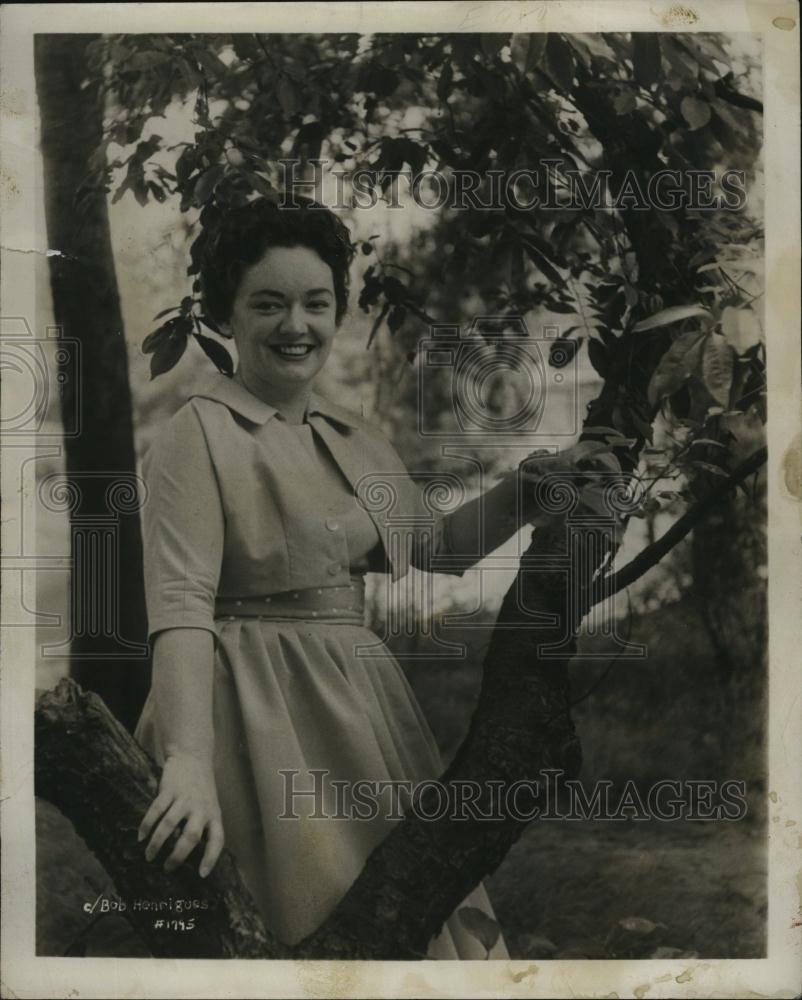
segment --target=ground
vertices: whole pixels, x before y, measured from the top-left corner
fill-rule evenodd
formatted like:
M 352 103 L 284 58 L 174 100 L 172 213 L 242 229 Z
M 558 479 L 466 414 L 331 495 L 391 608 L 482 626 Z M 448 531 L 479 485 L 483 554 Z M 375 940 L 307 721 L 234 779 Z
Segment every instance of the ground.
M 546 821 L 532 824 L 496 872 L 485 883 L 513 958 L 558 958 L 649 957 L 662 947 L 705 958 L 750 958 L 763 956 L 766 909 L 765 844 L 759 826 L 747 821 L 731 823 L 669 823 Z M 104 872 L 63 817 L 45 802 L 37 810 L 38 875 L 37 920 L 39 954 L 147 956 L 146 950 L 120 915 L 87 913 L 83 906 L 114 892 Z M 627 932 L 618 922 L 634 916 L 657 926 L 635 922 L 635 932 Z
M 657 948 L 670 948 L 708 958 L 750 958 L 765 955 L 766 883 L 765 841 L 760 830 L 747 822 L 606 822 L 548 821 L 533 824 L 486 884 L 513 957 L 595 958 L 652 956 Z M 635 925 L 636 932 L 627 932 L 618 922 L 634 916 L 658 926 Z M 556 946 L 551 956 L 540 937 Z

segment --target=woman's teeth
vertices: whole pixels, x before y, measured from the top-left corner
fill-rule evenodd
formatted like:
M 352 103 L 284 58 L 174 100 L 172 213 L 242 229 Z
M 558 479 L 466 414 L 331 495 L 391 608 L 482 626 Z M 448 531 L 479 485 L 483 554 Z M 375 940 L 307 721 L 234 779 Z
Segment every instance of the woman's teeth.
M 276 345 L 271 348 L 277 353 L 286 357 L 304 357 L 310 353 L 314 349 L 313 345 Z

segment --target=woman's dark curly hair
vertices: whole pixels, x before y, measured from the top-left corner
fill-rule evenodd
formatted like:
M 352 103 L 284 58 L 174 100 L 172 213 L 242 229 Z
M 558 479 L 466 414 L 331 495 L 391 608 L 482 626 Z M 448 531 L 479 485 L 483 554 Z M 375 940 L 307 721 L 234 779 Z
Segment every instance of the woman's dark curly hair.
M 229 320 L 235 296 L 245 271 L 261 259 L 267 250 L 273 247 L 307 247 L 316 252 L 332 271 L 336 310 L 335 317 L 338 325 L 347 308 L 349 285 L 349 269 L 355 250 L 347 228 L 329 209 L 309 199 L 295 196 L 293 205 L 283 206 L 266 198 L 259 198 L 226 211 L 205 235 L 200 261 L 200 282 L 204 310 L 216 324 L 222 324 Z

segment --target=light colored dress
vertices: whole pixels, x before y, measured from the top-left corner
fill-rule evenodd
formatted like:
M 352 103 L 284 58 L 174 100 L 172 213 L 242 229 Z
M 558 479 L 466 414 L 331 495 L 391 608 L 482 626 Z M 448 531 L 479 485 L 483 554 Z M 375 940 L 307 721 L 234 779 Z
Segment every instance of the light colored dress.
M 401 817 L 392 793 L 364 797 L 354 813 L 354 783 L 415 782 L 438 777 L 444 771 L 435 740 L 398 662 L 362 620 L 362 590 L 365 570 L 404 575 L 415 549 L 392 543 L 393 516 L 385 492 L 369 489 L 380 481 L 405 517 L 417 503 L 417 491 L 388 440 L 354 414 L 314 395 L 302 425 L 290 425 L 279 413 L 224 376 L 216 376 L 173 416 L 148 452 L 142 471 L 149 491 L 144 506 L 145 580 L 150 636 L 170 627 L 208 628 L 216 637 L 214 680 L 215 771 L 226 841 L 269 929 L 284 943 L 295 944 L 324 922 L 361 871 L 367 857 Z M 431 943 L 427 958 L 482 959 L 486 951 L 454 914 Z M 164 751 L 150 694 L 134 735 L 161 765 Z M 463 903 L 493 913 L 481 885 Z M 366 486 L 375 503 L 360 504 L 354 496 Z M 502 937 L 489 957 L 509 957 Z

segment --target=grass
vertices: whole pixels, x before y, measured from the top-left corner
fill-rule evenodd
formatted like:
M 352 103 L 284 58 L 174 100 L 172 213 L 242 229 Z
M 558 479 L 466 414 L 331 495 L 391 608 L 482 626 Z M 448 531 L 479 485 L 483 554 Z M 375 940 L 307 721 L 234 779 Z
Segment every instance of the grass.
M 486 884 L 513 957 L 648 957 L 661 948 L 708 958 L 747 958 L 765 955 L 766 889 L 765 668 L 750 666 L 726 683 L 715 674 L 713 650 L 692 603 L 686 600 L 636 618 L 630 639 L 648 647 L 644 659 L 617 661 L 604 681 L 573 712 L 583 750 L 582 782 L 612 781 L 618 793 L 628 780 L 643 792 L 660 779 L 722 781 L 735 778 L 746 782 L 747 817 L 737 822 L 651 821 L 539 821 L 530 826 Z M 483 649 L 490 629 L 463 636 L 446 635 L 470 646 L 465 661 L 402 660 L 404 667 L 447 761 L 463 739 L 479 690 Z M 574 698 L 593 687 L 608 667 L 609 659 L 579 656 L 570 665 Z M 627 931 L 619 922 L 634 917 L 658 926 L 648 933 Z M 578 648 L 586 654 L 600 651 L 600 640 L 583 637 Z

